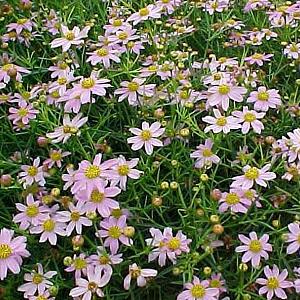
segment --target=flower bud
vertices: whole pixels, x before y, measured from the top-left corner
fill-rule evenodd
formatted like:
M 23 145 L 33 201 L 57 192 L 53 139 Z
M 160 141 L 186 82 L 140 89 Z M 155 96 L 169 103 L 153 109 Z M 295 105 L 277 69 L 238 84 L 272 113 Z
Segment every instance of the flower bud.
M 72 240 L 72 245 L 75 247 L 79 247 L 83 246 L 84 242 L 84 237 L 80 235 L 77 235 L 73 237 Z
M 213 227 L 213 232 L 218 235 L 221 235 L 224 231 L 224 227 L 220 224 L 215 224 Z
M 280 221 L 278 220 L 272 220 L 272 225 L 275 229 L 276 228 L 280 227 Z
M 190 135 L 190 131 L 189 128 L 183 128 L 179 131 L 179 135 L 182 137 L 188 137 Z
M 211 215 L 210 218 L 210 222 L 214 224 L 216 224 L 220 222 L 220 220 L 219 216 L 215 215 Z
M 175 266 L 172 270 L 173 275 L 175 275 L 176 276 L 181 274 L 181 272 L 180 268 L 176 267 Z
M 97 213 L 95 212 L 87 212 L 86 215 L 89 220 L 93 220 L 97 218 Z
M 174 167 L 178 166 L 178 161 L 176 160 L 172 160 L 171 163 L 172 166 Z
M 174 190 L 178 189 L 179 184 L 177 182 L 173 181 L 170 183 L 170 188 Z
M 248 267 L 246 263 L 241 263 L 239 266 L 239 270 L 243 272 L 246 272 L 248 269 Z
M 10 174 L 3 174 L 0 179 L 0 183 L 1 185 L 6 187 L 11 185 L 13 180 Z
M 265 142 L 270 145 L 274 143 L 275 142 L 275 138 L 272 136 L 268 136 L 265 138 Z
M 200 180 L 203 182 L 207 182 L 209 180 L 209 176 L 206 174 L 201 174 L 200 176 Z
M 196 210 L 196 215 L 200 217 L 204 216 L 204 210 L 200 208 L 199 208 L 197 209 Z
M 161 206 L 163 201 L 162 197 L 158 196 L 156 196 L 152 198 L 152 205 L 157 207 Z
M 208 276 L 212 273 L 212 269 L 211 268 L 207 266 L 208 267 L 204 267 L 203 272 L 206 276 Z
M 210 196 L 212 199 L 213 200 L 218 201 L 220 200 L 222 196 L 222 192 L 218 189 L 213 189 L 210 194 Z
M 160 119 L 164 117 L 165 116 L 165 112 L 160 108 L 156 109 L 154 112 L 154 116 L 155 118 Z
M 160 186 L 162 188 L 160 189 L 167 190 L 169 187 L 169 183 L 167 181 L 163 181 L 165 182 L 162 182 Z
M 135 228 L 132 226 L 126 226 L 123 230 L 124 235 L 127 237 L 133 237 L 135 233 Z
M 54 197 L 51 195 L 44 195 L 42 198 L 42 202 L 47 205 L 49 205 L 53 203 L 54 201 Z
M 60 194 L 60 189 L 58 188 L 53 188 L 51 191 L 51 195 L 55 197 L 58 197 Z
M 66 266 L 70 266 L 73 262 L 73 260 L 70 256 L 66 256 L 63 260 L 63 264 Z
M 58 287 L 53 285 L 51 286 L 50 286 L 48 290 L 51 297 L 52 296 L 54 297 L 57 296 L 58 292 Z

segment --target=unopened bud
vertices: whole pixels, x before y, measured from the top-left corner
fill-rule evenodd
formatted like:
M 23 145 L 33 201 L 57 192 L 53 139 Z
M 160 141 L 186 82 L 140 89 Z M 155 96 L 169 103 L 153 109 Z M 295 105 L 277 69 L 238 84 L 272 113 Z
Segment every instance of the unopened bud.
M 6 187 L 11 185 L 12 183 L 12 178 L 10 174 L 3 174 L 0 179 L 0 183 L 1 185 Z
M 72 240 L 72 245 L 75 247 L 79 247 L 83 246 L 84 242 L 84 237 L 80 235 L 77 235 L 73 237 Z
M 133 237 L 135 233 L 135 228 L 132 226 L 126 226 L 123 230 L 124 235 L 127 237 Z

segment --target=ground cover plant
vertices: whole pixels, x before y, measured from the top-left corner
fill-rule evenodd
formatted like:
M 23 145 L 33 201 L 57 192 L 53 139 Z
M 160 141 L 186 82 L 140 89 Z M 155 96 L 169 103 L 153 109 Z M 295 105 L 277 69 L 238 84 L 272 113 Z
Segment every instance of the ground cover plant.
M 88 300 L 102 299 L 201 300 L 300 299 L 300 192 L 299 185 L 300 165 L 299 86 L 300 46 L 298 42 L 300 15 L 300 1 L 240 0 L 214 0 L 102 1 L 98 0 L 50 1 L 0 1 L 0 179 L 0 299 L 27 299 L 31 300 L 62 299 Z

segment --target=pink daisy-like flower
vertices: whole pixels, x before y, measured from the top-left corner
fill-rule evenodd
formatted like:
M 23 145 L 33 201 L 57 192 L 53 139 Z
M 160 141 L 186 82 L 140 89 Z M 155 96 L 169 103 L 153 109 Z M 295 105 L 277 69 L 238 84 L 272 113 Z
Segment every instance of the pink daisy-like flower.
M 216 164 L 220 162 L 220 158 L 212 152 L 213 141 L 210 139 L 206 139 L 204 144 L 199 144 L 201 145 L 197 146 L 197 150 L 191 153 L 190 156 L 192 158 L 196 158 L 195 167 L 198 168 L 209 167 L 214 163 Z
M 88 268 L 87 275 L 87 279 L 81 278 L 77 278 L 76 283 L 77 287 L 76 287 L 71 290 L 69 295 L 73 297 L 75 299 L 77 299 L 77 297 L 82 296 L 82 300 L 91 300 L 94 294 L 100 297 L 104 297 L 104 293 L 102 292 L 101 287 L 105 286 L 109 281 L 110 277 L 109 278 L 105 272 L 102 276 L 102 273 L 99 266 L 97 266 L 94 268 L 92 267 Z
M 272 172 L 268 172 L 271 166 L 272 165 L 268 164 L 261 169 L 256 168 L 258 167 L 252 167 L 248 165 L 246 165 L 243 169 L 244 174 L 239 176 L 233 177 L 233 181 L 231 185 L 231 187 L 235 188 L 239 188 L 240 187 L 245 190 L 253 187 L 254 183 L 256 183 L 261 186 L 266 187 L 267 187 L 267 183 L 265 182 L 272 180 L 276 178 L 276 174 Z
M 19 228 L 20 226 L 20 229 L 24 230 L 28 229 L 31 225 L 35 226 L 39 225 L 42 221 L 46 219 L 49 212 L 49 208 L 44 205 L 39 201 L 34 201 L 33 195 L 29 194 L 26 198 L 26 205 L 20 203 L 16 203 L 16 207 L 21 212 L 14 216 L 13 221 L 16 223 L 20 223 Z
M 277 90 L 273 89 L 269 90 L 265 89 L 267 88 L 262 86 L 258 88 L 258 91 L 255 91 L 251 92 L 249 98 L 247 99 L 247 103 L 254 103 L 254 109 L 260 111 L 268 111 L 269 108 L 276 108 L 276 107 L 281 105 L 281 98 Z
M 290 223 L 288 226 L 289 232 L 287 236 L 288 237 L 287 242 L 290 243 L 288 247 L 287 248 L 287 254 L 292 254 L 298 251 L 300 247 L 300 227 L 298 223 Z
M 135 106 L 137 106 L 139 103 L 138 99 L 138 95 L 145 97 L 149 97 L 153 96 L 154 92 L 155 84 L 150 84 L 144 85 L 145 79 L 138 78 L 134 78 L 131 82 L 127 81 L 125 81 L 121 82 L 121 88 L 116 89 L 114 93 L 121 96 L 119 96 L 118 101 L 120 102 L 127 98 L 130 105 Z
M 94 66 L 99 63 L 101 63 L 103 64 L 105 68 L 109 68 L 111 64 L 111 60 L 117 63 L 120 63 L 121 61 L 119 57 L 118 58 L 119 52 L 119 51 L 115 49 L 113 49 L 109 47 L 104 47 L 100 48 L 91 53 L 86 53 L 89 55 L 90 55 L 87 60 L 87 62 L 92 62 L 90 63 Z
M 23 236 L 15 237 L 14 239 L 14 231 L 4 228 L 0 229 L 0 281 L 7 277 L 7 270 L 9 269 L 12 273 L 16 274 L 20 273 L 20 267 L 23 261 L 22 257 L 29 257 L 30 253 L 26 249 L 26 243 L 27 239 Z
M 207 104 L 210 106 L 218 106 L 220 105 L 223 109 L 223 110 L 227 111 L 229 107 L 229 101 L 230 99 L 236 102 L 242 102 L 243 100 L 243 95 L 247 93 L 247 89 L 243 87 L 236 86 L 226 82 L 221 82 L 220 85 L 210 87 L 207 92 L 208 93 L 207 98 Z
M 66 143 L 66 142 L 71 136 L 75 135 L 79 136 L 81 132 L 80 132 L 79 128 L 83 126 L 87 121 L 88 119 L 87 117 L 81 118 L 83 114 L 79 113 L 71 120 L 69 115 L 65 115 L 63 119 L 63 126 L 56 128 L 54 132 L 49 133 L 48 132 L 46 136 L 52 140 L 52 143 L 57 143 L 61 142 Z
M 137 165 L 139 161 L 139 159 L 138 158 L 134 158 L 128 161 L 126 161 L 125 157 L 121 154 L 116 160 L 117 164 L 116 165 L 112 167 L 112 169 L 115 173 L 115 178 L 111 181 L 111 185 L 114 186 L 119 185 L 122 190 L 126 190 L 127 178 L 136 179 L 140 177 L 143 172 L 136 169 L 134 169 Z
M 122 215 L 121 217 L 117 219 L 113 217 L 106 218 L 102 221 L 100 223 L 101 229 L 97 232 L 97 236 L 102 237 L 100 238 L 105 238 L 104 245 L 105 247 L 109 247 L 112 254 L 116 254 L 119 248 L 119 242 L 127 246 L 131 246 L 133 242 L 130 238 L 124 235 L 124 229 L 127 225 L 126 224 L 126 216 Z
M 261 257 L 268 261 L 269 257 L 269 256 L 267 252 L 271 252 L 272 250 L 272 245 L 268 243 L 269 238 L 269 234 L 264 234 L 259 240 L 256 233 L 257 232 L 250 232 L 250 235 L 249 233 L 250 238 L 246 237 L 245 235 L 239 234 L 238 236 L 240 241 L 246 245 L 239 246 L 234 250 L 238 253 L 243 252 L 245 252 L 242 257 L 242 263 L 246 263 L 251 260 L 251 263 L 253 267 L 258 267 L 260 263 Z
M 244 106 L 242 111 L 234 111 L 233 110 L 232 115 L 237 118 L 239 123 L 242 123 L 242 132 L 243 134 L 247 134 L 252 126 L 254 132 L 260 134 L 264 127 L 263 123 L 257 119 L 262 119 L 265 115 L 265 113 L 259 113 L 254 110 L 249 110 L 248 107 Z
M 20 82 L 22 81 L 22 73 L 27 74 L 31 73 L 30 72 L 30 71 L 22 67 L 20 67 L 11 63 L 9 63 L 0 67 L 0 82 L 2 81 L 6 84 L 13 78 Z
M 57 77 L 62 78 L 60 77 L 65 77 L 69 74 L 71 70 L 69 66 L 66 62 L 62 61 L 61 61 L 56 64 L 57 65 L 51 66 L 47 69 L 52 72 L 51 74 L 51 78 L 55 78 Z
M 19 173 L 20 181 L 23 185 L 25 187 L 32 185 L 33 183 L 37 183 L 40 186 L 44 186 L 46 182 L 44 178 L 46 174 L 43 170 L 43 166 L 39 166 L 40 164 L 40 158 L 38 157 L 36 158 L 35 158 L 32 165 L 22 165 L 21 168 L 22 172 Z
M 130 148 L 135 151 L 140 149 L 143 147 L 145 147 L 146 154 L 151 155 L 153 152 L 153 148 L 154 146 L 158 147 L 162 147 L 163 143 L 157 138 L 159 137 L 164 133 L 165 129 L 161 128 L 161 124 L 158 122 L 153 123 L 149 126 L 149 122 L 143 122 L 142 125 L 142 129 L 136 128 L 129 128 L 130 132 L 137 136 L 126 139 L 129 144 L 133 144 Z
M 48 279 L 50 279 L 58 273 L 55 271 L 49 271 L 45 273 L 44 274 L 43 267 L 39 262 L 37 265 L 37 271 L 33 271 L 30 273 L 26 273 L 24 276 L 24 280 L 28 282 L 24 284 L 19 287 L 18 286 L 18 291 L 24 292 L 24 297 L 28 299 L 28 296 L 32 296 L 37 292 L 40 294 L 44 293 L 49 287 L 53 285 L 53 283 Z
M 70 73 L 66 73 L 61 76 L 58 77 L 57 80 L 50 84 L 49 87 L 48 91 L 50 94 L 55 92 L 57 93 L 58 91 L 59 96 L 63 96 L 65 95 L 69 84 L 76 79 L 73 75 L 73 71 L 68 72 Z
M 213 109 L 213 112 L 215 117 L 210 116 L 206 116 L 202 118 L 203 121 L 212 125 L 207 126 L 204 130 L 205 134 L 206 133 L 212 130 L 215 133 L 224 132 L 225 134 L 229 133 L 231 129 L 238 129 L 242 126 L 238 123 L 238 119 L 232 116 L 230 116 L 226 117 L 222 115 L 218 109 Z
M 219 202 L 220 206 L 219 207 L 219 211 L 221 212 L 226 212 L 229 208 L 231 212 L 239 213 L 246 213 L 251 205 L 252 203 L 249 199 L 242 197 L 241 197 L 235 192 L 231 190 L 230 189 L 229 193 L 226 192 L 222 193 L 222 196 Z
M 52 246 L 57 244 L 57 235 L 63 236 L 67 235 L 66 234 L 65 230 L 66 224 L 58 221 L 56 216 L 50 217 L 52 216 L 48 216 L 48 218 L 46 219 L 39 225 L 31 228 L 30 231 L 31 234 L 41 234 L 39 241 L 41 243 L 45 242 L 48 240 Z
M 7 27 L 7 32 L 14 31 L 18 34 L 16 35 L 20 35 L 20 33 L 24 30 L 26 30 L 30 32 L 32 31 L 32 27 L 35 26 L 35 22 L 34 24 L 30 19 L 22 18 L 20 19 L 18 19 L 17 22 L 8 24 L 6 27 Z
M 18 108 L 10 107 L 9 110 L 10 116 L 9 114 L 8 118 L 13 121 L 13 124 L 18 124 L 16 123 L 21 122 L 26 125 L 27 124 L 28 124 L 30 120 L 35 119 L 37 114 L 39 113 L 39 111 L 33 108 L 33 105 L 24 101 L 22 101 L 18 103 L 19 107 Z
M 150 278 L 156 277 L 158 272 L 156 271 L 158 270 L 150 269 L 143 269 L 139 267 L 136 263 L 132 263 L 134 264 L 129 265 L 129 273 L 124 279 L 123 285 L 125 290 L 129 290 L 130 288 L 131 281 L 132 279 L 136 279 L 137 283 L 137 286 L 142 287 L 144 287 L 147 283 L 147 279 Z
M 219 294 L 221 294 L 227 291 L 226 287 L 225 286 L 225 280 L 221 280 L 222 276 L 219 272 L 218 274 L 213 274 L 211 275 L 211 279 L 209 281 L 209 287 L 212 288 L 217 288 L 219 290 Z
M 40 294 L 38 294 L 33 296 L 29 296 L 29 298 L 27 299 L 32 300 L 55 300 L 55 298 L 51 296 L 49 291 L 47 289 L 46 291 Z
M 160 18 L 161 16 L 161 8 L 156 6 L 152 4 L 149 5 L 143 8 L 139 9 L 139 11 L 132 14 L 127 20 L 128 22 L 133 21 L 133 25 L 135 25 L 150 18 Z
M 270 300 L 275 296 L 281 299 L 287 299 L 287 296 L 284 290 L 285 288 L 289 288 L 293 286 L 293 283 L 289 281 L 285 280 L 288 276 L 288 272 L 285 268 L 282 272 L 280 272 L 278 267 L 274 263 L 272 271 L 269 266 L 264 267 L 264 273 L 267 279 L 263 278 L 259 278 L 255 281 L 259 284 L 264 286 L 259 289 L 259 295 L 267 294 L 267 299 Z
M 50 158 L 45 160 L 43 163 L 43 164 L 48 166 L 48 168 L 52 168 L 55 165 L 57 165 L 58 168 L 61 168 L 62 164 L 62 159 L 67 156 L 71 154 L 72 153 L 67 151 L 63 153 L 61 149 L 57 150 L 52 149 L 49 154 Z
M 249 62 L 250 65 L 255 64 L 257 64 L 259 66 L 263 66 L 264 62 L 266 62 L 270 61 L 270 58 L 273 57 L 273 54 L 264 54 L 256 53 L 249 57 L 247 57 L 245 58 L 245 62 Z
M 81 103 L 83 104 L 91 102 L 91 99 L 92 95 L 105 96 L 107 87 L 111 87 L 110 83 L 109 85 L 110 80 L 106 79 L 99 79 L 98 76 L 98 72 L 92 71 L 90 77 L 81 79 L 79 84 L 75 84 L 71 91 L 69 96 L 70 98 L 77 97 L 79 96 L 80 98 Z
M 92 225 L 92 221 L 88 219 L 89 218 L 82 216 L 85 214 L 85 210 L 82 202 L 78 202 L 75 207 L 74 203 L 69 203 L 69 210 L 71 211 L 61 211 L 57 213 L 57 220 L 61 222 L 68 223 L 67 227 L 66 228 L 66 236 L 70 236 L 74 230 L 75 228 L 77 234 L 81 234 L 82 232 L 82 226 L 90 226 Z
M 86 255 L 82 253 L 78 255 L 74 254 L 71 265 L 66 268 L 65 271 L 68 272 L 74 272 L 75 270 L 75 278 L 76 280 L 80 278 L 82 276 L 86 276 L 87 274 L 87 270 L 89 266 L 89 260 L 86 256 Z
M 213 288 L 209 287 L 209 282 L 208 280 L 200 281 L 199 277 L 193 276 L 193 281 L 185 284 L 184 286 L 186 290 L 182 292 L 177 296 L 177 300 L 217 300 L 219 297 L 219 292 L 218 288 Z
M 65 52 L 73 45 L 79 45 L 83 43 L 83 39 L 87 37 L 88 32 L 91 28 L 88 26 L 84 27 L 80 32 L 80 29 L 76 26 L 71 30 L 69 30 L 67 26 L 61 25 L 61 28 L 63 36 L 59 38 L 54 39 L 51 43 L 51 48 L 62 47 L 63 52 Z
M 287 57 L 297 60 L 295 59 L 298 59 L 300 55 L 300 43 L 293 43 L 289 45 L 284 49 L 284 54 L 288 56 Z
M 94 158 L 93 162 L 91 164 L 89 161 L 85 160 L 79 163 L 79 168 L 76 172 L 74 176 L 74 184 L 71 190 L 74 195 L 81 190 L 86 191 L 87 195 L 90 196 L 93 190 L 103 186 L 103 181 L 111 179 L 115 176 L 110 169 L 116 164 L 115 160 L 111 159 L 101 163 L 102 158 L 102 154 L 97 154 Z

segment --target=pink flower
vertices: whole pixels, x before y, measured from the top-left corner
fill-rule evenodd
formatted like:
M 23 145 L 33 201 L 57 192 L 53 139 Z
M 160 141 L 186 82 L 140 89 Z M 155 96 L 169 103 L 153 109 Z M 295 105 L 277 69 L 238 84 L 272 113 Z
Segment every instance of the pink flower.
M 272 165 L 268 164 L 261 169 L 256 168 L 258 167 L 252 167 L 248 165 L 246 165 L 243 169 L 244 174 L 239 176 L 233 177 L 233 182 L 230 186 L 236 188 L 240 187 L 245 190 L 253 187 L 254 183 L 256 183 L 261 186 L 266 187 L 267 187 L 267 183 L 265 182 L 272 180 L 276 178 L 276 174 L 272 172 L 268 172 L 271 166 Z
M 186 289 L 177 296 L 177 300 L 217 300 L 219 297 L 219 291 L 217 288 L 213 288 L 209 287 L 209 282 L 208 280 L 200 281 L 199 277 L 193 276 L 193 281 L 184 285 L 185 289 Z
M 71 290 L 69 295 L 73 297 L 73 298 L 81 296 L 83 300 L 91 300 L 93 295 L 95 295 L 95 294 L 100 297 L 104 297 L 104 295 L 101 289 L 101 287 L 105 286 L 109 281 L 109 279 L 106 273 L 105 272 L 103 276 L 99 267 L 98 266 L 94 268 L 92 267 L 88 268 L 87 275 L 87 280 L 83 278 L 76 279 L 76 283 L 77 287 L 76 287 Z
M 273 54 L 264 54 L 256 53 L 249 57 L 247 57 L 245 58 L 245 62 L 249 62 L 250 65 L 255 64 L 257 64 L 259 66 L 263 66 L 263 63 L 267 61 L 270 61 L 270 58 L 273 57 Z
M 71 121 L 69 115 L 65 115 L 63 119 L 63 126 L 56 128 L 54 132 L 48 133 L 46 136 L 51 139 L 52 139 L 52 143 L 58 143 L 62 141 L 64 144 L 71 136 L 75 135 L 79 136 L 81 132 L 80 132 L 79 128 L 83 126 L 87 121 L 88 119 L 87 117 L 81 118 L 82 114 L 78 113 Z
M 44 176 L 45 178 L 46 174 L 43 170 L 43 166 L 39 166 L 40 164 L 40 158 L 38 157 L 36 158 L 35 158 L 32 165 L 22 165 L 21 168 L 22 172 L 19 173 L 20 181 L 23 185 L 25 187 L 32 185 L 34 183 L 36 183 L 41 186 L 44 186 L 46 182 Z
M 229 193 L 226 192 L 222 193 L 222 196 L 219 202 L 220 206 L 219 207 L 219 211 L 221 212 L 226 212 L 229 208 L 231 212 L 238 213 L 246 213 L 248 210 L 252 203 L 249 199 L 240 196 L 239 194 L 232 190 L 231 189 Z
M 73 75 L 73 71 L 69 71 L 71 72 L 64 72 L 62 75 L 58 77 L 56 81 L 50 84 L 49 87 L 48 92 L 54 94 L 52 93 L 58 92 L 59 96 L 64 96 L 66 93 L 68 85 L 73 81 L 77 79 Z
M 232 115 L 237 118 L 239 123 L 243 123 L 242 126 L 242 134 L 247 134 L 252 126 L 254 132 L 260 134 L 264 127 L 263 123 L 257 119 L 262 119 L 265 115 L 265 113 L 259 113 L 253 110 L 249 110 L 248 107 L 244 106 L 242 111 L 234 111 L 233 110 Z
M 91 195 L 92 191 L 100 186 L 101 188 L 105 180 L 112 179 L 114 176 L 110 169 L 116 164 L 115 160 L 111 159 L 101 163 L 102 158 L 102 154 L 97 154 L 94 158 L 93 162 L 91 164 L 89 161 L 85 160 L 79 163 L 79 168 L 76 172 L 74 176 L 74 184 L 71 190 L 74 195 L 81 190 L 86 191 L 87 195 Z
M 75 207 L 74 203 L 69 203 L 69 207 L 70 211 L 61 211 L 57 213 L 57 220 L 61 222 L 68 223 L 67 227 L 66 228 L 66 236 L 70 236 L 74 230 L 75 228 L 77 234 L 81 234 L 82 232 L 82 226 L 91 226 L 93 222 L 86 217 L 82 216 L 85 212 L 82 202 L 78 202 Z
M 16 223 L 20 223 L 20 229 L 24 230 L 28 229 L 31 225 L 35 226 L 39 225 L 42 221 L 46 219 L 49 211 L 49 208 L 45 206 L 39 201 L 34 201 L 32 194 L 29 194 L 26 198 L 26 205 L 20 203 L 16 203 L 16 208 L 22 213 L 18 213 L 15 217 L 14 215 L 13 221 Z
M 152 251 L 148 254 L 148 261 L 150 262 L 158 258 L 158 262 L 160 266 L 164 266 L 166 263 L 166 258 L 168 257 L 174 265 L 176 262 L 176 258 L 183 253 L 188 253 L 190 250 L 188 245 L 190 244 L 192 240 L 187 238 L 182 232 L 183 231 L 178 231 L 174 238 L 171 227 L 166 227 L 162 233 L 159 229 L 151 228 L 150 231 L 152 238 L 146 239 L 147 245 L 153 247 Z
M 35 296 L 29 296 L 29 298 L 27 299 L 32 300 L 55 300 L 55 298 L 50 295 L 49 291 L 46 291 L 42 293 Z
M 57 235 L 63 236 L 67 235 L 66 234 L 65 230 L 66 224 L 58 221 L 56 216 L 52 217 L 50 216 L 49 215 L 47 219 L 46 219 L 39 225 L 31 228 L 30 231 L 31 234 L 38 234 L 42 233 L 40 237 L 39 242 L 42 243 L 48 240 L 52 246 L 57 244 Z
M 84 275 L 85 277 L 87 274 L 87 270 L 89 266 L 88 258 L 87 258 L 85 254 L 81 253 L 78 257 L 76 254 L 74 254 L 71 265 L 64 270 L 67 272 L 74 272 L 75 270 L 75 278 L 76 280 L 80 278 L 80 277 Z
M 160 18 L 161 16 L 161 8 L 151 4 L 147 6 L 143 8 L 142 8 L 137 12 L 132 14 L 127 20 L 128 22 L 133 21 L 133 25 L 135 25 L 150 18 Z
M 57 167 L 61 168 L 62 164 L 62 159 L 67 156 L 71 154 L 71 152 L 62 152 L 62 150 L 61 149 L 57 150 L 52 149 L 49 154 L 50 158 L 44 161 L 43 164 L 48 166 L 48 168 L 52 168 L 55 165 L 57 165 Z
M 238 123 L 238 119 L 232 116 L 224 117 L 226 116 L 221 115 L 220 111 L 217 109 L 213 109 L 214 117 L 209 116 L 205 116 L 202 120 L 210 125 L 205 128 L 204 131 L 206 133 L 212 130 L 215 133 L 224 132 L 225 134 L 229 133 L 231 129 L 238 129 L 242 126 Z
M 138 95 L 145 97 L 149 97 L 153 96 L 154 92 L 155 84 L 150 84 L 144 85 L 145 79 L 138 78 L 134 78 L 131 82 L 125 81 L 121 82 L 121 88 L 116 89 L 114 93 L 117 95 L 120 95 L 118 99 L 119 102 L 123 101 L 126 97 L 128 100 L 129 104 L 133 106 L 137 106 L 139 104 Z
M 220 162 L 220 158 L 212 152 L 213 141 L 210 139 L 206 139 L 204 144 L 199 144 L 201 145 L 197 146 L 197 150 L 191 153 L 190 156 L 192 158 L 196 158 L 195 167 L 198 168 L 209 167 L 214 163 L 216 164 Z
M 9 63 L 2 66 L 1 65 L 0 72 L 0 82 L 2 81 L 6 84 L 13 78 L 20 82 L 22 81 L 22 77 L 21 73 L 28 74 L 30 73 L 30 71 L 22 67 Z M 13 74 L 14 74 L 14 76 L 10 75 Z
M 0 281 L 7 277 L 7 270 L 9 269 L 12 273 L 16 274 L 20 273 L 20 267 L 22 264 L 22 257 L 29 257 L 30 253 L 26 249 L 26 241 L 27 241 L 26 237 L 20 236 L 13 239 L 14 231 L 4 228 L 3 227 L 0 231 Z
M 13 121 L 13 124 L 18 124 L 16 123 L 20 122 L 26 125 L 27 124 L 28 124 L 30 120 L 35 119 L 37 114 L 39 113 L 39 111 L 33 108 L 32 104 L 30 104 L 24 101 L 22 101 L 18 103 L 19 107 L 18 108 L 10 107 L 9 110 L 10 116 L 9 114 L 8 118 Z
M 16 23 L 11 23 L 6 26 L 8 32 L 12 31 L 16 31 L 17 35 L 18 35 L 24 30 L 26 30 L 30 32 L 32 31 L 32 27 L 35 25 L 30 19 L 22 18 L 23 19 L 18 19 Z
M 110 83 L 109 85 L 110 80 L 106 79 L 98 79 L 98 72 L 93 71 L 90 76 L 91 77 L 86 78 L 82 78 L 79 84 L 75 84 L 71 91 L 69 96 L 70 98 L 79 97 L 82 104 L 89 103 L 92 101 L 91 97 L 93 96 L 91 95 L 105 96 L 107 87 L 111 87 Z
M 87 37 L 88 32 L 91 28 L 87 26 L 83 28 L 84 29 L 80 31 L 80 29 L 76 26 L 71 30 L 69 30 L 67 26 L 61 25 L 61 29 L 62 31 L 63 37 L 54 39 L 51 43 L 51 48 L 62 47 L 63 52 L 65 52 L 73 45 L 79 45 L 83 43 L 83 39 Z
M 219 105 L 226 111 L 228 110 L 229 106 L 229 101 L 230 99 L 236 102 L 242 102 L 243 100 L 243 95 L 247 93 L 247 89 L 243 87 L 239 87 L 225 82 L 221 82 L 220 85 L 210 87 L 207 92 L 208 93 L 207 98 L 207 104 L 210 106 L 219 106 Z
M 85 190 L 81 191 L 77 196 L 80 202 L 84 204 L 84 211 L 89 212 L 94 212 L 98 211 L 102 217 L 109 217 L 111 213 L 111 210 L 119 208 L 119 203 L 111 198 L 120 194 L 121 190 L 117 187 L 106 187 L 107 183 L 105 180 L 100 183 L 96 185 L 98 186 L 94 188 L 88 197 Z
M 131 239 L 124 235 L 124 229 L 127 225 L 126 224 L 126 216 L 122 215 L 119 219 L 117 219 L 113 217 L 106 218 L 102 221 L 100 223 L 101 229 L 97 232 L 97 236 L 106 238 L 104 242 L 104 247 L 109 247 L 112 254 L 116 254 L 119 248 L 119 241 L 123 244 L 130 247 L 133 241 Z
M 143 172 L 133 168 L 137 166 L 139 159 L 137 158 L 132 159 L 128 161 L 126 161 L 125 157 L 121 154 L 116 160 L 117 164 L 116 165 L 112 167 L 112 169 L 115 173 L 115 177 L 111 182 L 111 186 L 119 185 L 122 190 L 126 190 L 127 178 L 136 179 L 138 179 Z
M 48 70 L 52 72 L 51 74 L 51 78 L 52 78 L 61 77 L 59 78 L 65 77 L 69 74 L 71 70 L 67 63 L 63 61 L 60 61 L 55 65 L 48 68 Z
M 157 138 L 159 137 L 164 133 L 165 129 L 161 128 L 161 124 L 158 122 L 153 123 L 150 127 L 148 122 L 143 122 L 142 125 L 142 129 L 136 128 L 129 128 L 130 132 L 136 135 L 135 137 L 131 137 L 127 139 L 128 144 L 132 144 L 131 149 L 135 151 L 140 149 L 143 147 L 145 147 L 146 154 L 151 155 L 153 152 L 153 146 L 162 147 L 163 143 Z
M 24 292 L 24 297 L 28 299 L 28 296 L 32 296 L 37 292 L 40 294 L 44 293 L 49 287 L 53 285 L 53 283 L 48 279 L 50 279 L 58 273 L 55 271 L 51 271 L 44 273 L 43 268 L 43 267 L 39 262 L 37 265 L 37 271 L 33 271 L 30 273 L 26 273 L 24 276 L 24 280 L 28 282 L 24 284 L 19 287 L 18 286 L 18 291 Z
M 222 275 L 219 273 L 217 274 L 213 274 L 211 275 L 211 279 L 209 281 L 209 287 L 212 288 L 217 288 L 219 290 L 219 294 L 223 294 L 222 293 L 227 291 L 226 287 L 224 286 L 226 281 L 221 279 Z
M 251 263 L 253 267 L 258 267 L 260 263 L 261 257 L 262 257 L 266 260 L 270 259 L 269 258 L 267 251 L 270 252 L 272 251 L 272 245 L 268 243 L 267 243 L 269 239 L 269 235 L 268 234 L 264 234 L 259 240 L 256 233 L 257 232 L 253 232 L 249 233 L 250 239 L 247 237 L 241 234 L 239 234 L 239 238 L 242 243 L 246 244 L 242 246 L 238 246 L 235 250 L 237 253 L 244 252 L 242 259 L 242 263 L 246 263 L 251 260 Z
M 287 242 L 289 242 L 290 243 L 288 247 L 287 248 L 287 254 L 292 254 L 298 251 L 300 247 L 300 227 L 298 223 L 290 223 L 288 226 L 289 232 Z
M 132 29 L 132 26 L 130 25 L 123 28 L 121 29 L 114 33 L 116 34 L 108 36 L 108 41 L 112 43 L 112 45 L 114 45 L 120 43 L 123 45 L 125 45 L 129 42 L 133 40 L 135 40 L 139 38 L 139 36 L 135 34 L 137 30 L 138 29 Z
M 132 263 L 134 264 L 129 265 L 129 274 L 124 278 L 124 282 L 123 285 L 125 290 L 129 290 L 130 288 L 130 284 L 132 279 L 136 279 L 137 281 L 137 286 L 142 287 L 144 287 L 147 283 L 147 279 L 150 278 L 156 277 L 158 272 L 156 271 L 158 270 L 150 269 L 141 269 L 136 263 Z
M 300 43 L 291 43 L 293 44 L 289 44 L 284 50 L 284 54 L 288 56 L 287 57 L 297 60 L 295 59 L 298 59 L 300 55 Z
M 119 57 L 118 58 L 119 51 L 115 49 L 113 49 L 109 47 L 103 47 L 101 48 L 100 48 L 91 53 L 86 53 L 89 55 L 90 55 L 87 60 L 87 62 L 92 62 L 90 63 L 94 66 L 99 63 L 101 63 L 103 64 L 105 68 L 109 68 L 111 63 L 110 64 L 110 60 L 115 61 L 113 62 L 120 63 L 121 61 Z
M 258 91 L 255 91 L 251 92 L 249 98 L 247 99 L 247 103 L 254 103 L 254 109 L 260 111 L 268 111 L 269 108 L 276 108 L 276 107 L 281 105 L 281 99 L 279 94 L 277 90 L 273 89 L 269 90 L 265 89 L 267 88 L 262 86 L 258 88 Z
M 284 290 L 286 288 L 292 287 L 293 283 L 289 281 L 285 280 L 287 278 L 288 274 L 287 270 L 285 269 L 280 273 L 279 269 L 278 268 L 274 263 L 272 271 L 269 266 L 264 267 L 264 273 L 267 279 L 263 278 L 259 278 L 255 281 L 259 284 L 264 286 L 259 289 L 259 295 L 267 294 L 267 299 L 269 300 L 273 298 L 275 293 L 276 297 L 280 298 L 281 299 L 287 299 L 287 296 Z

